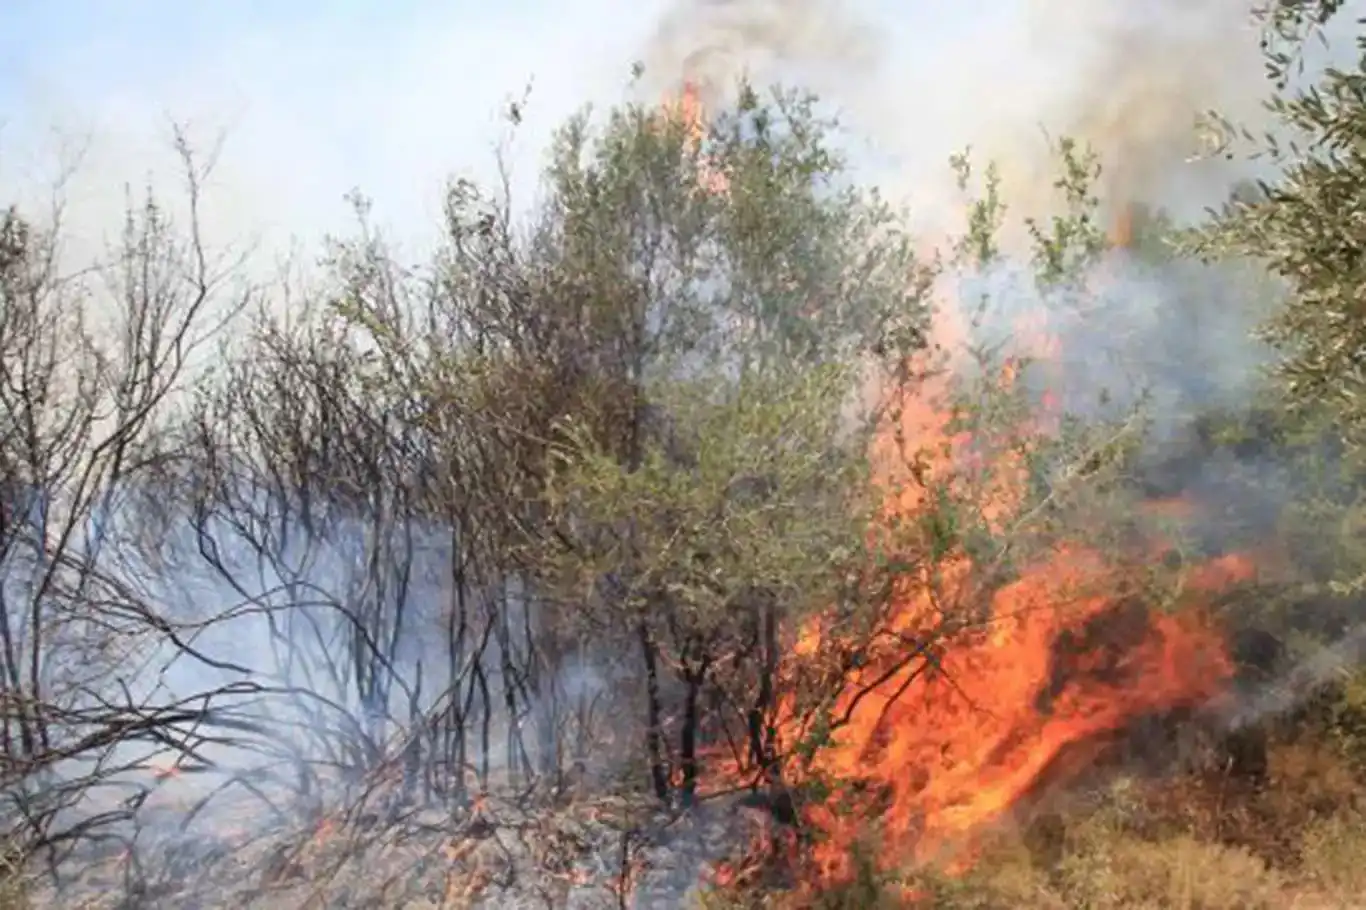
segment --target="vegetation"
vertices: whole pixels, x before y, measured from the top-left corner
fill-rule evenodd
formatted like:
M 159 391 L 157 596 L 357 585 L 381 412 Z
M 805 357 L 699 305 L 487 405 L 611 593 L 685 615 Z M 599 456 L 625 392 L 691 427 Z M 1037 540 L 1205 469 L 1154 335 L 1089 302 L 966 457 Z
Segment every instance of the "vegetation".
M 451 185 L 440 254 L 418 267 L 399 262 L 357 198 L 354 236 L 334 243 L 318 287 L 256 288 L 204 246 L 198 228 L 203 165 L 179 142 L 189 188 L 184 224 L 153 198 L 129 211 L 118 250 L 94 272 L 63 273 L 60 223 L 10 209 L 0 224 L 0 900 L 23 907 L 23 884 L 40 871 L 57 880 L 111 841 L 129 858 L 147 851 L 142 810 L 175 774 L 215 776 L 183 821 L 212 817 L 222 794 L 244 792 L 280 817 L 379 819 L 418 805 L 469 816 L 498 788 L 562 803 L 573 791 L 618 788 L 673 810 L 748 789 L 809 854 L 811 811 L 873 797 L 823 765 L 861 705 L 891 679 L 920 686 L 990 639 L 1000 597 L 1083 542 L 1099 567 L 1069 596 L 1140 604 L 1142 620 L 1186 604 L 1203 560 L 1255 546 L 1276 568 L 1219 592 L 1245 700 L 1203 758 L 1159 777 L 1117 773 L 1051 804 L 1021 806 L 1017 829 L 990 832 L 968 871 L 889 867 L 861 842 L 845 880 L 819 891 L 820 906 L 1167 907 L 1344 906 L 1362 890 L 1366 677 L 1355 667 L 1366 565 L 1366 336 L 1357 211 L 1365 182 L 1363 64 L 1274 109 L 1303 139 L 1277 179 L 1190 233 L 1150 217 L 1132 254 L 1169 268 L 1242 268 L 1276 304 L 1264 332 L 1278 359 L 1254 400 L 1230 404 L 1184 388 L 1177 432 L 1149 435 L 1151 407 L 1109 397 L 1040 421 L 1033 351 L 985 333 L 989 296 L 959 338 L 947 338 L 935 295 L 1003 264 L 997 229 L 1010 218 L 991 169 L 958 160 L 970 231 L 934 256 L 919 255 L 896 210 L 858 182 L 840 153 L 840 129 L 808 95 L 742 86 L 703 117 L 630 105 L 561 128 L 544 176 L 544 200 L 527 220 L 514 219 L 508 193 Z M 1059 146 L 1059 217 L 1028 225 L 1033 267 L 1016 290 L 1084 315 L 1109 248 L 1092 191 L 1100 166 L 1084 149 Z M 1210 463 L 1223 473 L 1213 530 L 1182 535 L 1150 519 L 1145 506 L 1191 487 Z M 1273 77 L 1293 63 L 1293 45 L 1338 5 L 1281 4 L 1273 18 Z M 782 899 L 763 876 L 811 868 L 771 850 L 756 878 L 707 899 L 751 906 Z M 134 858 L 124 871 L 130 896 L 148 893 L 147 870 Z M 1225 302 L 1191 291 L 1190 317 Z

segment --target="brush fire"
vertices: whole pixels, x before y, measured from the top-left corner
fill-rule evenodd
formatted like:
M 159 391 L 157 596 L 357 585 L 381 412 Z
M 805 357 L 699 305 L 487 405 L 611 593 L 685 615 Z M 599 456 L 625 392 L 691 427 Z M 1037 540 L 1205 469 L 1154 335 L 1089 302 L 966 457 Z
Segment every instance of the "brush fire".
M 666 134 L 688 163 L 686 222 L 730 232 L 698 258 L 707 295 L 734 264 L 783 259 L 745 304 L 779 286 L 785 310 L 817 324 L 832 299 L 864 316 L 861 259 L 883 258 L 870 309 L 928 287 L 932 317 L 867 345 L 862 382 L 770 411 L 738 437 L 743 462 L 695 457 L 733 412 L 702 408 L 699 428 L 664 395 L 643 410 L 639 374 L 628 383 L 631 440 L 665 443 L 649 474 L 611 454 L 549 479 L 559 417 L 621 388 L 625 336 L 616 334 L 635 272 L 597 271 L 599 233 L 631 210 L 657 190 L 574 178 L 527 252 L 479 209 L 478 292 L 451 287 L 450 326 L 470 317 L 471 358 L 452 356 L 451 406 L 417 408 L 412 439 L 381 420 L 339 449 L 329 435 L 371 406 L 368 364 L 393 361 L 394 398 L 375 397 L 383 413 L 410 413 L 409 346 L 357 354 L 367 343 L 399 344 L 399 330 L 328 348 L 305 368 L 271 331 L 259 341 L 281 378 L 244 360 L 242 390 L 230 381 L 191 426 L 208 468 L 242 462 L 249 497 L 218 477 L 185 514 L 187 583 L 174 575 L 147 598 L 194 596 L 186 633 L 155 611 L 155 692 L 189 691 L 164 709 L 109 714 L 92 776 L 54 777 L 51 817 L 90 842 L 65 862 L 80 874 L 42 884 L 34 906 L 425 906 L 680 906 L 699 893 L 748 906 L 870 906 L 828 897 L 903 882 L 906 906 L 926 905 L 937 882 L 994 871 L 996 837 L 1056 814 L 1072 849 L 1080 824 L 1057 810 L 1155 768 L 1162 784 L 1207 780 L 1184 746 L 1210 732 L 1231 777 L 1275 781 L 1274 753 L 1249 696 L 1243 627 L 1221 623 L 1230 594 L 1276 573 L 1264 555 L 1187 546 L 1235 539 L 1206 529 L 1229 498 L 1181 469 L 1145 491 L 1153 461 L 1129 456 L 1157 437 L 1122 390 L 1087 412 L 1094 386 L 1117 387 L 1095 367 L 1111 334 L 1133 351 L 1157 334 L 1096 317 L 1111 295 L 1136 312 L 1135 291 L 1156 301 L 1185 275 L 1137 276 L 1155 227 L 1130 200 L 1154 201 L 1136 178 L 1101 185 L 1109 238 L 1084 225 L 1085 266 L 1058 296 L 1025 267 L 1020 295 L 983 293 L 1010 315 L 978 319 L 970 283 L 1014 279 L 1025 257 L 999 256 L 1000 272 L 937 254 L 912 265 L 897 233 L 895 254 L 825 260 L 809 251 L 837 248 L 844 235 L 813 233 L 787 254 L 753 238 L 790 240 L 817 219 L 767 222 L 765 132 L 729 121 L 710 134 L 703 86 L 691 83 L 645 113 L 651 156 Z M 378 455 L 395 447 L 393 484 L 359 505 Z M 284 451 L 293 461 L 256 502 L 254 472 Z M 341 505 L 302 482 L 317 461 L 335 474 Z M 923 237 L 951 237 L 961 209 L 935 209 Z M 449 452 L 471 469 L 470 491 L 437 471 Z M 143 534 L 128 534 L 135 569 L 157 577 L 171 558 L 142 564 Z M 645 511 L 662 513 L 658 539 L 636 534 Z M 679 172 L 630 158 L 624 164 L 668 181 Z M 789 429 L 815 414 L 820 438 L 812 444 Z M 674 540 L 719 526 L 726 538 L 681 545 Z M 805 200 L 811 171 L 782 164 Z M 771 466 L 796 448 L 797 482 Z M 597 310 L 598 281 L 611 278 L 613 307 Z M 766 319 L 739 309 L 738 337 Z M 256 382 L 272 416 L 256 425 Z M 602 411 L 616 443 L 616 401 Z M 450 228 L 466 225 L 453 191 Z M 637 559 L 638 536 L 661 552 Z M 888 354 L 905 337 L 917 354 Z M 570 290 L 585 306 L 559 311 Z
M 791 824 L 769 824 L 743 858 L 714 868 L 713 884 L 735 887 L 777 861 L 795 874 L 797 905 L 855 876 L 857 858 L 870 856 L 888 870 L 918 863 L 962 873 L 974 862 L 974 839 L 1028 807 L 1045 788 L 1061 788 L 1085 775 L 1115 741 L 1142 720 L 1198 710 L 1224 693 L 1235 671 L 1227 642 L 1208 609 L 1221 592 L 1254 577 L 1254 560 L 1236 553 L 1185 568 L 1179 594 L 1159 606 L 1143 584 L 1144 568 L 1164 559 L 1164 540 L 1145 540 L 1122 569 L 1079 536 L 1040 560 L 1016 570 L 1004 585 L 980 581 L 994 568 L 957 554 L 901 580 L 881 644 L 860 661 L 828 716 L 836 719 L 808 759 L 785 762 L 783 787 L 795 792 L 817 784 L 825 796 L 805 801 Z M 883 428 L 871 457 L 888 492 L 887 519 L 913 518 L 927 509 L 927 476 L 952 476 L 975 452 L 971 435 L 955 430 L 943 383 L 923 382 L 894 390 L 896 420 Z M 993 467 L 984 515 L 998 525 L 1020 520 L 1026 481 L 1023 467 L 1004 455 Z M 790 755 L 813 736 L 809 714 L 788 703 L 777 712 L 777 740 Z M 1027 315 L 1015 335 L 1046 370 L 1059 353 L 1058 340 Z M 795 633 L 783 672 L 790 678 L 819 648 L 826 630 L 818 619 Z M 941 308 L 933 334 L 940 350 L 962 347 L 964 331 L 949 308 Z M 700 142 L 703 126 L 698 90 L 689 83 L 674 108 Z M 1120 205 L 1109 232 L 1110 247 L 1122 251 L 1134 242 L 1133 208 Z M 716 754 L 710 783 L 717 792 L 745 784 L 736 762 Z M 1037 398 L 1030 421 L 1043 431 L 1057 425 L 1056 397 L 1045 389 Z M 1197 504 L 1178 500 L 1150 503 L 1144 510 L 1168 520 L 1193 514 Z M 950 620 L 975 598 L 972 622 Z M 1009 366 L 999 380 L 1007 386 L 1019 379 Z M 708 183 L 724 191 L 724 176 L 711 175 Z

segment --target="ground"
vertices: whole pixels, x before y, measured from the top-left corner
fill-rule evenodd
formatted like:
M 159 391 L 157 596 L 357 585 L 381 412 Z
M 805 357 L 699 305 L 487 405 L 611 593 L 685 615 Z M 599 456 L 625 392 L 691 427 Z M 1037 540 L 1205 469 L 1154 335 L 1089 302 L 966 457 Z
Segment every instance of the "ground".
M 1240 781 L 1214 770 L 1159 780 L 1118 774 L 1088 792 L 1065 793 L 1024 822 L 988 835 L 975 864 L 965 874 L 953 877 L 923 870 L 903 870 L 900 890 L 889 883 L 845 898 L 831 894 L 827 908 L 904 906 L 903 893 L 918 896 L 922 905 L 950 910 L 1010 910 L 1014 908 L 1112 910 L 1256 910 L 1366 908 L 1366 784 L 1337 751 L 1324 744 L 1282 743 L 1270 748 L 1268 775 L 1262 783 Z
M 802 907 L 837 910 L 931 907 L 946 910 L 1112 910 L 1257 910 L 1366 908 L 1366 780 L 1332 742 L 1273 743 L 1264 780 L 1250 781 L 1214 767 L 1160 775 L 1108 771 L 1040 799 L 1026 815 L 984 835 L 970 868 L 953 875 L 924 868 L 903 868 L 802 899 L 771 875 L 752 891 L 705 887 L 719 859 L 740 855 L 769 820 L 735 800 L 717 800 L 685 814 L 659 812 L 640 799 L 576 796 L 572 799 L 487 798 L 468 811 L 410 810 L 382 819 L 370 812 L 339 813 L 300 825 L 176 835 L 170 825 L 152 826 L 135 861 L 121 848 L 86 854 L 60 890 L 44 878 L 0 891 L 0 910 L 178 908 L 537 908 Z

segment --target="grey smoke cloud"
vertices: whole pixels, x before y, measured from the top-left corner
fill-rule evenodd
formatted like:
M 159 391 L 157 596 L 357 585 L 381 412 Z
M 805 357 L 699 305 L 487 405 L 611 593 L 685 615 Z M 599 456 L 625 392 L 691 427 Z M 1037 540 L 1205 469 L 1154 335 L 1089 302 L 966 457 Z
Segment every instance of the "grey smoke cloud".
M 1225 201 L 1239 181 L 1266 173 L 1266 163 L 1213 154 L 1213 137 L 1200 118 L 1212 109 L 1253 130 L 1270 126 L 1262 104 L 1268 92 L 1252 0 L 1159 0 L 1140 4 L 1077 0 L 986 0 L 958 11 L 939 4 L 834 3 L 829 0 L 679 0 L 668 7 L 644 54 L 652 91 L 687 79 L 715 93 L 744 73 L 757 82 L 793 80 L 811 86 L 844 114 L 858 148 L 851 150 L 860 175 L 906 206 L 913 225 L 934 246 L 962 231 L 967 206 L 948 159 L 968 149 L 979 168 L 992 161 L 999 170 L 1010 225 L 1002 232 L 1012 262 L 988 275 L 960 275 L 944 285 L 947 300 L 974 298 L 988 286 L 994 303 L 980 330 L 996 338 L 1009 335 L 1024 313 L 1047 313 L 1070 366 L 1064 400 L 1080 408 L 1103 387 L 1127 404 L 1148 380 L 1162 385 L 1154 399 L 1160 417 L 1173 412 L 1183 394 L 1228 404 L 1247 388 L 1266 353 L 1250 336 L 1265 307 L 1247 283 L 1193 267 L 1140 262 L 1122 250 L 1106 258 L 1087 281 L 1094 291 L 1086 301 L 1040 294 L 1029 283 L 1022 220 L 1059 214 L 1057 139 L 1068 136 L 1097 153 L 1104 173 L 1096 188 L 1104 218 L 1114 219 L 1135 206 L 1161 210 L 1184 223 Z

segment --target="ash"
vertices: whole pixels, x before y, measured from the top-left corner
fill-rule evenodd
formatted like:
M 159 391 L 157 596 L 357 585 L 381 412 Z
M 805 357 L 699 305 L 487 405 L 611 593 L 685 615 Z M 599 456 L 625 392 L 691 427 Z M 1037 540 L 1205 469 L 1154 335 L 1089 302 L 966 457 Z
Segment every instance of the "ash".
M 214 810 L 212 828 L 194 825 L 192 809 L 169 797 L 139 807 L 129 836 L 87 844 L 60 867 L 79 871 L 45 879 L 33 895 L 34 906 L 110 910 L 212 910 L 219 908 L 379 908 L 383 907 L 562 908 L 573 910 L 687 906 L 706 885 L 709 867 L 740 849 L 754 834 L 758 816 L 733 799 L 705 802 L 686 812 L 665 812 L 645 796 L 576 796 L 512 792 L 484 796 L 456 809 L 431 806 L 402 808 L 373 797 L 287 816 L 259 802 Z

